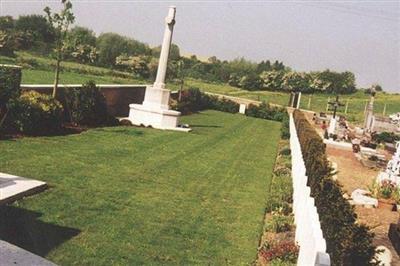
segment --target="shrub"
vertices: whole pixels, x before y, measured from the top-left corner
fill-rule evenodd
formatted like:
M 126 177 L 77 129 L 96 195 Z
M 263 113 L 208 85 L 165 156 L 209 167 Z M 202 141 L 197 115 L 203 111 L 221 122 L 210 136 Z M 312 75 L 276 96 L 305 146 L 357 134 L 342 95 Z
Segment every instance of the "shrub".
M 197 88 L 189 88 L 188 90 L 184 90 L 180 92 L 180 99 L 177 104 L 177 110 L 179 110 L 183 115 L 194 113 L 202 110 L 205 109 L 205 103 L 204 94 Z
M 188 114 L 196 112 L 207 109 L 211 109 L 224 112 L 235 113 L 239 112 L 239 104 L 233 101 L 224 98 L 220 99 L 219 97 L 215 96 L 211 96 L 201 92 L 198 88 L 188 88 L 190 89 L 181 91 L 181 95 L 180 99 L 177 104 L 177 110 L 184 114 Z
M 384 132 L 380 133 L 374 134 L 372 136 L 373 141 L 377 142 L 378 143 L 388 142 L 389 143 L 395 143 L 396 141 L 400 141 L 400 135 L 397 135 L 392 132 Z
M 260 118 L 282 122 L 285 118 L 286 115 L 287 117 L 286 111 L 284 108 L 272 106 L 264 102 L 262 102 L 259 106 L 251 104 L 248 107 L 246 111 L 246 115 L 248 116 Z
M 18 99 L 13 100 L 10 104 L 10 114 L 12 126 L 17 130 L 26 134 L 33 135 L 50 135 L 56 133 L 61 129 L 63 109 L 62 105 L 56 100 L 49 95 L 41 94 L 35 91 L 24 92 Z
M 389 180 L 385 180 L 380 183 L 375 181 L 369 188 L 370 191 L 373 197 L 387 199 L 397 199 L 399 190 L 397 187 L 396 183 L 392 182 Z
M 260 254 L 264 259 L 267 263 L 278 259 L 284 261 L 294 263 L 296 263 L 298 254 L 298 248 L 293 242 L 287 241 L 280 241 L 282 242 L 273 243 L 265 242 L 260 251 Z
M 279 233 L 283 232 L 290 231 L 293 225 L 293 217 L 291 216 L 286 216 L 279 211 L 273 213 L 271 219 L 268 220 L 265 227 L 266 231 L 272 232 L 275 233 Z
M 21 70 L 21 68 L 16 66 L 6 65 L 0 65 L 0 129 L 5 119 L 8 112 L 8 103 L 10 99 L 17 99 L 20 95 Z
M 76 88 L 66 89 L 65 94 L 65 105 L 68 113 L 70 121 L 75 124 L 91 126 L 107 125 L 110 121 L 110 118 L 107 112 L 107 107 L 106 102 L 104 97 L 93 81 L 89 81 L 80 88 Z
M 348 201 L 343 198 L 343 192 L 339 184 L 330 178 L 331 170 L 328 163 L 325 152 L 325 145 L 322 140 L 314 129 L 310 124 L 302 112 L 295 110 L 293 114 L 304 161 L 308 178 L 308 185 L 310 186 L 312 195 L 315 199 L 315 203 L 319 214 L 322 231 L 327 243 L 327 251 L 331 258 L 332 265 L 377 265 L 372 260 L 375 255 L 375 248 L 372 242 L 373 238 L 373 234 L 369 232 L 367 227 L 356 223 L 357 216 Z
M 280 155 L 287 156 L 291 155 L 291 151 L 290 148 L 283 148 L 279 153 Z

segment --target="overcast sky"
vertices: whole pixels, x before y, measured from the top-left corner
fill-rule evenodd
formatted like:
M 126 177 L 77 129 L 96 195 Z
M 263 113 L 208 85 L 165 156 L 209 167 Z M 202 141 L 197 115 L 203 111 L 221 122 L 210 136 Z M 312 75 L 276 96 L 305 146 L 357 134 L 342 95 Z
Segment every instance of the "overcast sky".
M 98 34 L 111 31 L 128 36 L 155 46 L 161 43 L 165 18 L 169 4 L 177 6 L 177 14 L 173 42 L 177 43 L 183 52 L 198 55 L 202 57 L 216 56 L 222 59 L 231 59 L 242 56 L 255 61 L 279 59 L 297 71 L 323 70 L 327 68 L 338 71 L 348 70 L 354 72 L 359 86 L 369 86 L 373 83 L 380 83 L 385 90 L 400 92 L 400 0 L 391 1 L 213 1 L 121 1 L 72 0 L 77 25 L 89 27 Z M 42 9 L 47 5 L 57 10 L 61 5 L 59 1 L 0 0 L 0 15 L 44 14 Z

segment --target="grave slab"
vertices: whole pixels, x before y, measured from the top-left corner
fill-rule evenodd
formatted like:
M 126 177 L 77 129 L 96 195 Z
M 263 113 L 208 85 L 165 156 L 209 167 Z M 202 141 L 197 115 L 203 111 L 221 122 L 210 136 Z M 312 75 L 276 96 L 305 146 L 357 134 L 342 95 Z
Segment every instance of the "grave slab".
M 0 266 L 12 265 L 27 266 L 35 265 L 48 266 L 55 266 L 57 265 L 43 258 L 7 242 L 0 240 Z
M 44 182 L 27 178 L 12 175 L 3 173 L 0 173 L 0 205 L 8 204 L 14 201 L 22 198 L 28 196 L 41 192 L 47 188 L 47 184 Z

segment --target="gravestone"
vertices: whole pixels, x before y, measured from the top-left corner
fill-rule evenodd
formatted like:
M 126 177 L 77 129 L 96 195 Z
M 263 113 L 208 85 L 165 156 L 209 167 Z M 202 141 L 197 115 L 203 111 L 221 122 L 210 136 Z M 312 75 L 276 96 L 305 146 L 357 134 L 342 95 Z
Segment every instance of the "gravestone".
M 178 119 L 181 113 L 180 112 L 169 109 L 170 90 L 166 89 L 165 82 L 169 52 L 172 40 L 173 29 L 175 22 L 176 7 L 169 7 L 169 11 L 165 21 L 166 25 L 164 35 L 158 66 L 156 79 L 153 85 L 146 88 L 145 97 L 142 104 L 130 104 L 129 120 L 135 125 L 157 128 L 158 129 L 174 130 L 187 132 L 192 129 L 189 128 L 178 127 Z
M 339 95 L 337 95 L 335 101 L 329 101 L 328 103 L 333 111 L 333 115 L 330 121 L 329 128 L 328 127 L 328 131 L 329 137 L 331 134 L 335 134 L 336 124 L 337 124 L 337 120 L 336 116 L 337 110 L 339 107 L 344 106 L 339 100 Z
M 385 180 L 389 180 L 392 182 L 396 183 L 399 188 L 400 186 L 400 141 L 399 141 L 397 142 L 396 143 L 396 151 L 393 156 L 391 160 L 388 162 L 386 170 L 378 175 L 378 181 L 381 182 Z

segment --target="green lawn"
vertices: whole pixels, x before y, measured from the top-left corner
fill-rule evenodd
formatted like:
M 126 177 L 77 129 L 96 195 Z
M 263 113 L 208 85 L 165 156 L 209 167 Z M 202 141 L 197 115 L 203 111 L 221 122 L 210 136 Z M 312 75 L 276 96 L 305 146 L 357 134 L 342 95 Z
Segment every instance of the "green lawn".
M 27 138 L 0 142 L 0 172 L 35 178 L 49 183 L 50 189 L 35 196 L 27 198 L 0 210 L 0 238 L 11 239 L 18 244 L 61 265 L 88 265 L 197 264 L 201 265 L 248 264 L 256 258 L 258 241 L 262 230 L 264 213 L 279 136 L 280 123 L 213 111 L 207 111 L 182 118 L 183 122 L 191 124 L 194 130 L 191 134 L 130 127 L 101 128 L 90 130 L 79 135 Z

